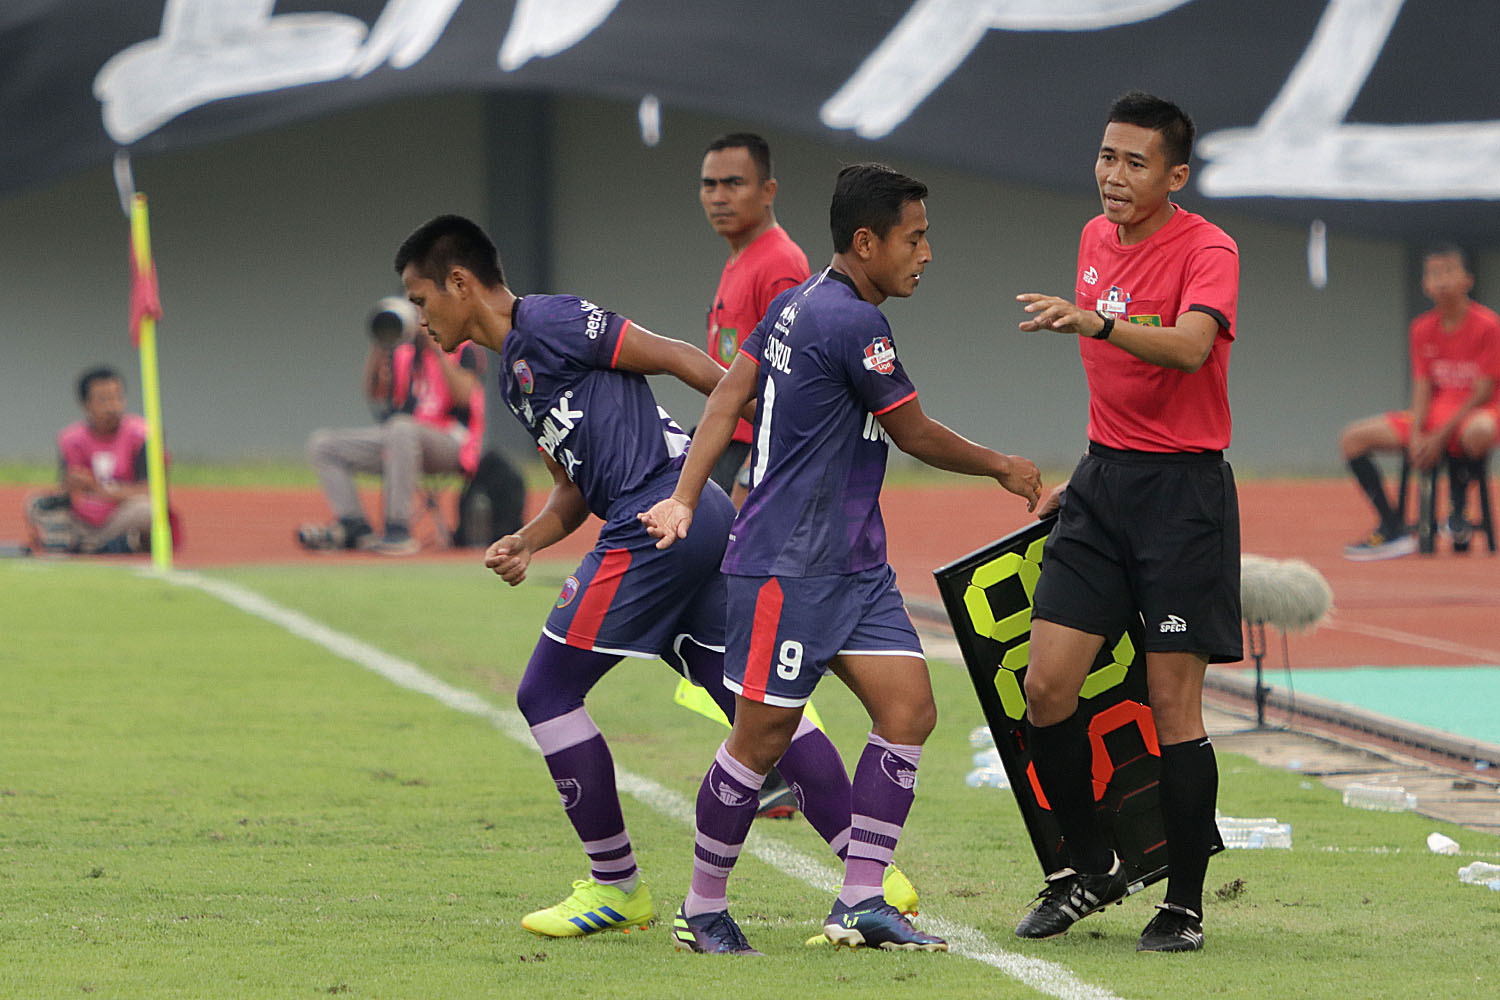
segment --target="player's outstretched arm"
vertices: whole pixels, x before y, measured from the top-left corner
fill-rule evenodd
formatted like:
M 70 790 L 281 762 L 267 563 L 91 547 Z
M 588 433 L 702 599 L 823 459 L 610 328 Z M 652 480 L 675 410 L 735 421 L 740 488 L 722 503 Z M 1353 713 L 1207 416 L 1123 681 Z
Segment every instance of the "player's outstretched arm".
M 1219 328 L 1218 321 L 1205 312 L 1189 311 L 1178 318 L 1175 327 L 1146 326 L 1117 318 L 1107 339 L 1112 344 L 1149 363 L 1190 373 L 1198 370 L 1206 361 L 1212 351 Z M 1017 296 L 1031 317 L 1019 323 L 1019 329 L 1026 332 L 1049 331 L 1093 337 L 1103 330 L 1106 321 L 1096 312 L 1084 309 L 1062 298 L 1036 293 L 1024 293 Z
M 523 581 L 533 554 L 555 543 L 575 531 L 587 517 L 589 512 L 580 490 L 566 475 L 560 464 L 544 453 L 543 458 L 554 478 L 554 485 L 542 510 L 516 533 L 504 536 L 486 550 L 484 564 L 513 587 Z
M 650 535 L 658 539 L 657 548 L 667 548 L 677 539 L 685 537 L 703 489 L 715 464 L 730 443 L 741 412 L 755 396 L 757 385 L 757 367 L 754 361 L 741 353 L 710 395 L 694 435 L 672 496 L 637 516 Z
M 918 399 L 913 398 L 878 417 L 882 427 L 899 449 L 933 467 L 964 474 L 994 478 L 1002 487 L 1027 501 L 1029 511 L 1035 509 L 1041 495 L 1041 477 L 1035 465 L 1021 456 L 1005 455 L 971 441 L 925 414 Z
M 615 368 L 645 375 L 668 374 L 705 395 L 711 394 L 725 371 L 705 353 L 695 346 L 682 341 L 657 335 L 633 323 L 628 323 L 621 333 L 615 360 Z

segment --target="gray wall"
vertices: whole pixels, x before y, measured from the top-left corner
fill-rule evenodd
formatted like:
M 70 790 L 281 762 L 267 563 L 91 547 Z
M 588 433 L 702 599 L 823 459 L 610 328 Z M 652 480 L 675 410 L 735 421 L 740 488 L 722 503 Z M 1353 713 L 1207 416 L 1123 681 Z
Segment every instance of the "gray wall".
M 151 198 L 153 236 L 162 286 L 161 365 L 169 447 L 178 458 L 296 457 L 312 427 L 368 421 L 358 385 L 366 310 L 376 298 L 399 290 L 389 264 L 396 245 L 418 222 L 445 210 L 487 219 L 515 216 L 485 193 L 508 188 L 504 150 L 487 166 L 485 100 L 476 96 L 448 96 L 393 104 L 188 151 L 136 160 L 136 182 Z M 1097 210 L 1089 163 L 1078 164 L 1075 196 L 1017 188 L 914 163 L 896 162 L 928 183 L 935 259 L 917 295 L 885 306 L 927 410 L 971 437 L 1055 468 L 1068 466 L 1083 446 L 1086 398 L 1074 344 L 1068 337 L 1019 334 L 1014 292 L 1068 292 L 1080 225 Z M 1306 282 L 1305 231 L 1246 221 L 1224 205 L 1186 200 L 1234 235 L 1242 253 L 1240 335 L 1230 373 L 1237 434 L 1231 456 L 1243 473 L 1317 472 L 1337 469 L 1335 437 L 1348 418 L 1405 403 L 1406 250 L 1398 244 L 1330 234 L 1328 288 L 1317 292 Z M 556 288 L 517 291 L 572 291 L 625 314 L 650 330 L 697 342 L 726 248 L 704 221 L 695 195 L 702 146 L 713 135 L 744 124 L 666 110 L 661 145 L 641 145 L 632 105 L 559 98 L 552 134 L 552 250 L 546 269 Z M 0 460 L 49 458 L 56 428 L 76 417 L 72 380 L 85 364 L 109 361 L 126 371 L 137 408 L 139 377 L 126 332 L 126 228 L 107 170 L 97 170 L 0 203 L 0 293 L 6 303 Z M 769 131 L 781 187 L 777 215 L 819 268 L 829 256 L 825 209 L 837 167 L 870 156 L 865 146 L 827 144 Z M 695 421 L 702 399 L 679 385 L 657 381 L 662 402 L 686 424 Z M 1500 265 L 1492 254 L 1478 260 L 1481 282 Z M 504 255 L 508 234 L 495 232 Z

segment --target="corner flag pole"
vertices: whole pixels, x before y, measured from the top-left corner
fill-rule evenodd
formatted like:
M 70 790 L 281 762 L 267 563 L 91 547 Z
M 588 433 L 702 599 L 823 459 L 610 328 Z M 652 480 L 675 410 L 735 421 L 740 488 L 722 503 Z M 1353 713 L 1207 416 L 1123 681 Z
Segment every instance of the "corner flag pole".
M 115 160 L 115 177 L 121 200 L 130 221 L 130 323 L 132 338 L 138 348 L 141 371 L 144 414 L 148 426 L 147 451 L 148 486 L 152 512 L 151 549 L 153 567 L 160 572 L 172 569 L 172 540 L 167 501 L 163 435 L 156 338 L 156 321 L 161 312 L 154 262 L 151 253 L 146 195 L 135 192 L 127 153 L 121 153 Z

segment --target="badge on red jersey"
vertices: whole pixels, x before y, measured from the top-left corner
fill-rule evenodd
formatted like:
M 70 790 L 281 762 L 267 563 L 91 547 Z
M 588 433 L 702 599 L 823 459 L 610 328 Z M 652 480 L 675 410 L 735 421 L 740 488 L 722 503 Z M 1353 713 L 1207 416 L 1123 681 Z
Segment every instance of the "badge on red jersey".
M 886 337 L 877 337 L 864 350 L 863 366 L 867 369 L 885 375 L 891 374 L 894 370 L 895 366 L 896 355 L 893 343 Z
M 532 373 L 526 361 L 522 359 L 515 362 L 513 366 L 513 371 L 518 384 L 522 392 L 526 394 L 532 394 L 534 387 L 534 381 Z
M 1096 300 L 1096 309 L 1104 315 L 1118 319 L 1125 317 L 1128 304 L 1131 300 L 1131 296 L 1118 286 L 1111 286 L 1104 296 Z

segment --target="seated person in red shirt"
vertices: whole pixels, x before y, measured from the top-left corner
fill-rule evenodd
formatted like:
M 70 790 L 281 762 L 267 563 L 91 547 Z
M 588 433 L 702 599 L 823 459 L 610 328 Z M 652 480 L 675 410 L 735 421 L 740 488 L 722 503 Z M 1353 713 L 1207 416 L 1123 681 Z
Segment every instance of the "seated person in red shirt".
M 409 531 L 414 496 L 420 474 L 459 473 L 472 478 L 477 467 L 484 426 L 482 353 L 472 344 L 464 343 L 450 354 L 439 349 L 419 322 L 416 309 L 402 297 L 386 297 L 377 303 L 368 325 L 372 339 L 364 370 L 364 390 L 379 422 L 375 427 L 316 430 L 309 439 L 308 452 L 336 521 L 326 525 L 303 525 L 296 535 L 305 549 L 366 549 L 387 555 L 411 555 L 421 548 Z M 363 511 L 354 484 L 355 473 L 381 474 L 383 481 L 383 534 L 375 534 Z
M 148 549 L 151 515 L 146 472 L 147 423 L 141 416 L 125 413 L 125 390 L 122 376 L 112 367 L 102 366 L 83 371 L 78 382 L 78 396 L 85 418 L 60 430 L 57 440 L 62 493 L 33 497 L 27 504 L 28 520 L 40 548 L 88 553 L 131 553 Z

